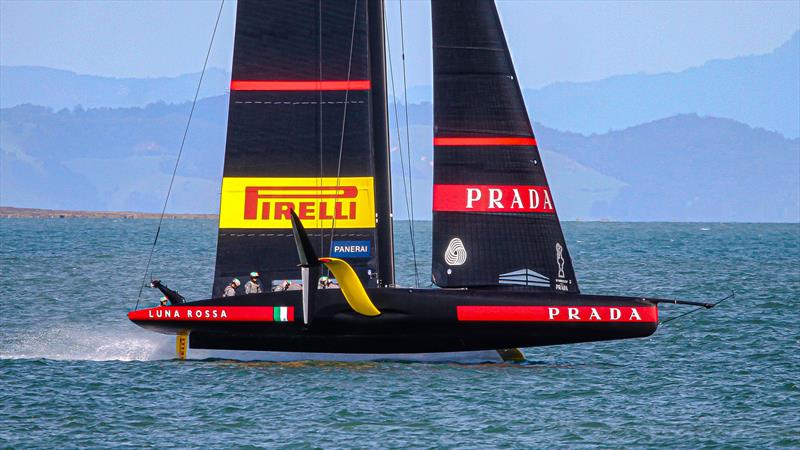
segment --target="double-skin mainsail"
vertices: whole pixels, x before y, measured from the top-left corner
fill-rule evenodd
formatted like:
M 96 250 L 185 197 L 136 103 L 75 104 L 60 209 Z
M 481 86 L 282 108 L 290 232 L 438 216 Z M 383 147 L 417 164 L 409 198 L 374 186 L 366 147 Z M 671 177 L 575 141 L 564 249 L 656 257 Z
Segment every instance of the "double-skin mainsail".
M 277 281 L 298 279 L 299 275 L 289 212 L 293 208 L 310 233 L 318 255 L 346 257 L 367 287 L 394 285 L 391 210 L 384 58 L 383 7 L 381 1 L 243 0 L 238 1 L 227 135 L 221 198 L 217 255 L 212 297 L 219 297 L 231 279 L 259 271 L 266 288 Z

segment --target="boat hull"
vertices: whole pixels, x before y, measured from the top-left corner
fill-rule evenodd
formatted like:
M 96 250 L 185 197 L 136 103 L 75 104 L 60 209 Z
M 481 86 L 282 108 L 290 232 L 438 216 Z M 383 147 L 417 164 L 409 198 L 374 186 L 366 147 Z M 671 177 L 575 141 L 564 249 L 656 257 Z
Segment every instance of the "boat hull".
M 309 324 L 303 323 L 302 292 L 296 291 L 258 294 L 198 301 L 176 306 L 145 309 L 129 313 L 129 318 L 140 327 L 167 334 L 190 334 L 189 347 L 193 349 L 257 351 L 375 354 L 461 352 L 552 345 L 650 336 L 658 327 L 657 306 L 643 298 L 541 293 L 510 290 L 396 289 L 367 289 L 368 295 L 382 314 L 375 317 L 362 316 L 350 309 L 340 290 L 319 290 L 309 309 Z

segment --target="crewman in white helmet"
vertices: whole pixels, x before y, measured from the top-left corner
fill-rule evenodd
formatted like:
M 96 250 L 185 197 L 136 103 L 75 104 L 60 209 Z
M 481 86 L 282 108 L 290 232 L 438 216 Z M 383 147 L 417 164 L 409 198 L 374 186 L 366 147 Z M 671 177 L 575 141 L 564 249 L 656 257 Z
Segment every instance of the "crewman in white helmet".
M 168 299 L 165 295 L 160 298 L 159 307 L 162 307 L 167 306 L 169 300 Z
M 223 297 L 231 297 L 236 296 L 236 288 L 238 288 L 241 284 L 239 279 L 238 278 L 234 278 L 229 285 L 226 286 L 223 293 Z
M 248 294 L 262 293 L 262 287 L 259 280 L 259 272 L 250 272 L 250 279 L 245 285 L 245 293 Z

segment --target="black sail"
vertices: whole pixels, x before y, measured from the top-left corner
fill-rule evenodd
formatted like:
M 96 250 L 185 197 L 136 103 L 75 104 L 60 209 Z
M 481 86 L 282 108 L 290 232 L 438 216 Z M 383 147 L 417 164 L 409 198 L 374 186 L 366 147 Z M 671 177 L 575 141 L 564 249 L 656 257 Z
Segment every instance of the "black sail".
M 370 49 L 383 48 L 382 2 L 371 0 L 320 1 L 316 0 L 242 0 L 238 1 L 226 148 L 222 186 L 217 256 L 212 296 L 218 296 L 234 276 L 244 281 L 252 271 L 260 272 L 265 289 L 282 280 L 299 280 L 298 258 L 291 229 L 290 210 L 294 210 L 301 218 L 320 256 L 337 256 L 348 260 L 367 285 L 393 284 L 391 260 L 391 202 L 389 186 L 383 54 L 372 55 Z
M 551 194 L 496 8 L 492 0 L 432 0 L 434 76 L 434 165 L 432 279 L 438 285 L 444 287 L 489 286 L 519 286 L 546 291 L 579 292 L 578 285 Z

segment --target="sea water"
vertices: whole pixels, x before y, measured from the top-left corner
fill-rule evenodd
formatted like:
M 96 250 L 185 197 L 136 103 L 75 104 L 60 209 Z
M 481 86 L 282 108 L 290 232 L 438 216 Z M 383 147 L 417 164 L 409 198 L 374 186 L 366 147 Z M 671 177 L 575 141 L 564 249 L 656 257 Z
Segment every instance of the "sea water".
M 723 298 L 735 289 L 736 296 L 712 310 L 698 312 L 661 326 L 653 336 L 642 339 L 525 349 L 528 363 L 492 364 L 365 362 L 246 363 L 231 361 L 175 361 L 174 339 L 143 330 L 128 322 L 125 314 L 135 305 L 156 225 L 152 220 L 72 219 L 1 219 L 0 228 L 0 447 L 110 448 L 114 447 L 427 448 L 669 447 L 676 448 L 733 447 L 771 448 L 800 446 L 800 328 L 797 320 L 800 295 L 800 224 L 684 224 L 564 223 L 564 229 L 583 293 L 653 296 L 708 301 Z M 151 267 L 155 276 L 191 299 L 207 298 L 213 273 L 216 223 L 200 220 L 166 220 Z M 407 222 L 396 223 L 397 273 L 402 284 L 414 285 L 414 267 Z M 421 286 L 430 285 L 430 223 L 416 223 L 416 253 Z M 687 311 L 688 307 L 661 305 L 662 320 Z M 145 288 L 141 305 L 155 306 L 159 293 Z

